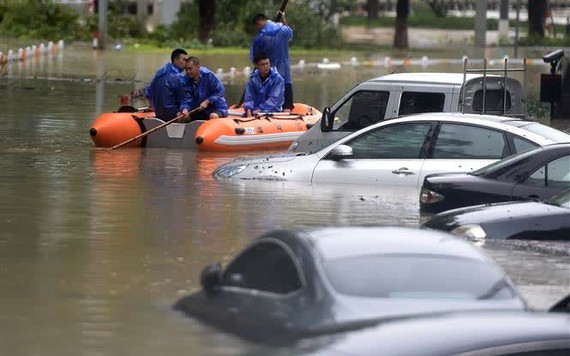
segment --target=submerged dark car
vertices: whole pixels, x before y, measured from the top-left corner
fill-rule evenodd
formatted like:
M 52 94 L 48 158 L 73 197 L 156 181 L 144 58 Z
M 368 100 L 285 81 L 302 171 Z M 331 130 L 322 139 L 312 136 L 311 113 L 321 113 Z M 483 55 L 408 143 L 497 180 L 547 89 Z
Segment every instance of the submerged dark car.
M 570 188 L 544 202 L 513 202 L 489 204 L 455 209 L 440 213 L 425 222 L 423 226 L 432 229 L 441 230 L 472 239 L 520 239 L 543 240 L 570 240 Z
M 436 174 L 427 176 L 424 180 L 420 195 L 420 212 L 425 213 L 435 213 L 460 207 L 490 203 L 518 200 L 543 200 L 551 197 L 570 187 L 570 143 L 550 145 L 538 148 L 508 157 L 473 172 L 465 173 Z
M 222 270 L 220 264 L 210 264 L 201 273 L 202 290 L 178 301 L 175 308 L 225 330 L 244 337 L 260 341 L 304 337 L 366 326 L 382 320 L 451 311 L 480 310 L 527 310 L 526 305 L 502 269 L 470 242 L 445 233 L 419 229 L 396 227 L 344 227 L 336 228 L 276 230 L 259 237 Z
M 421 317 L 394 320 L 382 323 L 377 326 L 327 337 L 327 340 L 314 340 L 312 350 L 310 345 L 305 347 L 306 352 L 299 352 L 294 354 L 304 354 L 328 356 L 401 355 L 411 356 L 442 355 L 458 355 L 469 356 L 494 355 L 557 356 L 570 355 L 570 314 L 535 312 L 520 312 L 459 312 L 445 313 Z

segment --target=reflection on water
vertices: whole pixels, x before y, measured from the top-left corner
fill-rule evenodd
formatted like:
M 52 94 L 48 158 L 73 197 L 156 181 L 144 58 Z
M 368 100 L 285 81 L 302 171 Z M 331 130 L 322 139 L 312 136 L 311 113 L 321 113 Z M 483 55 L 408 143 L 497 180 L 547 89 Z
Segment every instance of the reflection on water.
M 232 154 L 214 154 L 172 149 L 121 149 L 113 151 L 94 149 L 87 132 L 94 117 L 97 86 L 94 80 L 48 80 L 17 78 L 0 82 L 0 185 L 1 319 L 2 351 L 9 355 L 84 355 L 261 354 L 273 352 L 218 332 L 170 309 L 173 301 L 199 288 L 198 275 L 203 266 L 217 260 L 226 263 L 250 241 L 268 229 L 302 226 L 391 225 L 418 226 L 420 219 L 417 197 L 409 191 L 356 186 L 291 184 L 284 182 L 234 182 L 213 180 L 211 173 L 215 167 L 233 158 Z M 503 266 L 534 307 L 543 309 L 570 290 L 569 256 L 553 255 L 506 246 L 485 245 L 485 249 Z M 334 74 L 315 71 L 296 74 L 295 98 L 318 107 L 331 103 L 360 80 L 386 73 L 384 68 L 350 68 Z M 161 66 L 164 56 L 114 55 L 122 60 L 120 69 L 114 60 L 106 66 L 108 73 L 147 79 L 152 68 Z M 66 49 L 62 72 L 87 78 L 97 61 L 88 53 Z M 117 109 L 120 95 L 131 90 L 133 83 L 104 82 L 103 111 Z M 231 95 L 240 96 L 242 88 L 238 79 L 226 85 Z M 73 58 L 83 65 L 69 64 L 67 58 Z

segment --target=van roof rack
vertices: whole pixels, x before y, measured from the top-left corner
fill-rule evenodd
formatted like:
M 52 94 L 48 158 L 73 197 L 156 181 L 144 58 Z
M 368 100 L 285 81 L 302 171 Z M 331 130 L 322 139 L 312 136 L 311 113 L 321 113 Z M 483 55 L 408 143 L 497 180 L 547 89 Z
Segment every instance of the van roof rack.
M 461 112 L 465 114 L 465 91 L 464 86 L 467 80 L 467 73 L 478 73 L 483 75 L 483 83 L 482 114 L 486 114 L 486 79 L 488 73 L 503 73 L 503 86 L 502 115 L 506 117 L 507 105 L 508 73 L 515 72 L 523 72 L 523 93 L 526 93 L 527 80 L 526 77 L 527 57 L 523 58 L 523 66 L 518 68 L 509 68 L 508 57 L 505 56 L 503 63 L 504 65 L 502 69 L 497 68 L 497 69 L 487 67 L 488 62 L 487 58 L 483 58 L 483 68 L 468 68 L 468 63 L 469 59 L 466 55 L 463 59 L 463 81 L 461 99 Z M 522 113 L 523 117 L 526 116 L 525 104 L 522 107 Z M 526 99 L 522 102 L 526 101 Z

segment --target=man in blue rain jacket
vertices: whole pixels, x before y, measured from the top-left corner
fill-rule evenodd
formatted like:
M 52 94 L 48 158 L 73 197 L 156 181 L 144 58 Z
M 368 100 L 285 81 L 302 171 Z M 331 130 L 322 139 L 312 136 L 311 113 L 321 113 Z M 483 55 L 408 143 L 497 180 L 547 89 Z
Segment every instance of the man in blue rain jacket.
M 177 92 L 177 85 L 172 85 L 172 78 L 183 72 L 185 63 L 187 56 L 187 52 L 183 49 L 177 48 L 171 54 L 171 62 L 166 64 L 157 71 L 150 84 L 145 88 L 144 95 L 150 101 L 151 105 L 154 110 L 157 117 L 165 121 L 171 120 L 172 118 L 176 117 L 180 104 L 179 94 Z
M 185 74 L 180 82 L 182 99 L 180 109 L 180 113 L 186 116 L 180 121 L 213 119 L 228 116 L 228 106 L 225 97 L 225 90 L 223 85 L 216 75 L 206 67 L 200 65 L 199 58 L 190 56 L 186 61 L 185 68 Z M 189 118 L 187 116 L 190 111 L 197 108 L 201 109 L 191 114 Z
M 255 58 L 255 62 L 256 70 L 251 74 L 250 79 L 246 85 L 244 100 L 244 108 L 247 116 L 251 116 L 260 112 L 281 112 L 284 101 L 284 91 L 285 85 L 284 80 L 275 68 L 271 68 L 269 59 L 267 54 L 259 52 Z
M 250 58 L 253 62 L 256 53 L 261 52 L 267 53 L 272 66 L 274 66 L 285 81 L 284 109 L 289 110 L 293 109 L 293 96 L 292 81 L 290 69 L 290 62 L 288 49 L 289 47 L 289 42 L 293 37 L 293 30 L 287 24 L 284 13 L 281 13 L 280 23 L 276 23 L 270 20 L 263 14 L 258 14 L 253 17 L 252 22 L 259 32 L 254 38 L 250 51 Z

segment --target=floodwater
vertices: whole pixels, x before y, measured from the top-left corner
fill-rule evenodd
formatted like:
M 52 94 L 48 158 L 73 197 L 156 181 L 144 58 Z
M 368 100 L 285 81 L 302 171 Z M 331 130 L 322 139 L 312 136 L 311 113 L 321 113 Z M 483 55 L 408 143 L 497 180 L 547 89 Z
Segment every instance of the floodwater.
M 423 217 L 419 215 L 417 198 L 408 192 L 372 187 L 294 184 L 283 182 L 218 182 L 211 177 L 212 169 L 236 156 L 171 149 L 120 149 L 115 151 L 95 150 L 87 132 L 98 112 L 117 110 L 119 98 L 150 79 L 157 68 L 169 59 L 167 51 L 163 55 L 119 52 L 93 53 L 90 49 L 68 47 L 60 55 L 9 67 L 6 77 L 0 79 L 0 334 L 0 355 L 204 355 L 273 354 L 271 350 L 219 332 L 171 309 L 173 302 L 199 288 L 198 275 L 203 266 L 213 261 L 226 262 L 244 246 L 268 229 L 307 226 L 389 225 L 418 226 Z M 483 246 L 505 269 L 534 309 L 543 310 L 570 291 L 570 264 L 567 245 L 556 253 L 506 243 Z M 343 66 L 341 70 L 325 72 L 311 65 L 294 71 L 296 99 L 321 108 L 332 103 L 359 81 L 391 72 L 394 67 L 374 66 Z M 230 56 L 204 57 L 203 63 L 218 63 L 227 72 L 231 66 L 242 69 L 248 60 Z M 239 99 L 245 78 L 224 76 L 229 102 Z M 424 67 L 408 66 L 407 71 L 454 71 L 462 68 L 442 64 Z M 549 71 L 545 65 L 532 65 L 529 86 L 535 90 L 537 73 Z M 330 61 L 350 61 L 350 54 Z M 322 59 L 307 58 L 308 65 Z

